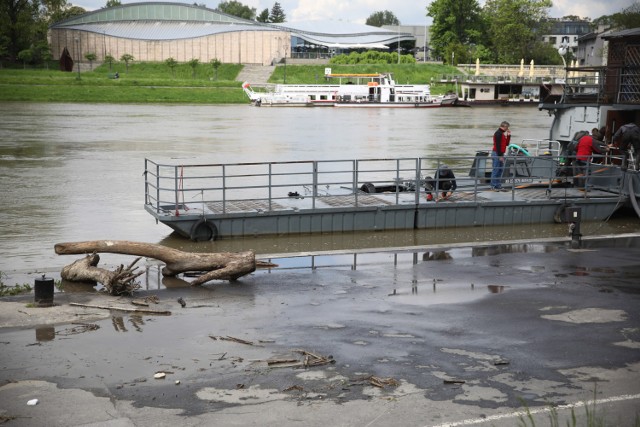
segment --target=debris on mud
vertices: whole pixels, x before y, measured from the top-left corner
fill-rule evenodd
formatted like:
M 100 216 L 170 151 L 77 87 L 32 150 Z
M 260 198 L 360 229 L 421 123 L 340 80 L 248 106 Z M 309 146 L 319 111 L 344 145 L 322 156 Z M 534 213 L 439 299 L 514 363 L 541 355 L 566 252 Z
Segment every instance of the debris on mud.
M 69 305 L 82 307 L 112 310 L 129 312 L 149 314 L 162 315 L 171 315 L 171 311 L 161 310 L 157 310 L 138 308 L 130 308 L 119 306 L 106 306 L 89 304 L 73 303 L 69 303 Z
M 308 350 L 297 349 L 292 351 L 300 354 L 303 356 L 302 360 L 299 358 L 273 358 L 266 360 L 267 366 L 274 368 L 283 368 L 287 367 L 298 368 L 306 368 L 336 363 L 332 355 L 327 356 L 323 356 L 307 351 Z
M 466 382 L 465 380 L 461 380 L 452 379 L 448 380 L 443 380 L 443 383 L 446 384 L 465 384 Z
M 217 336 L 209 335 L 210 338 L 214 340 L 218 340 L 231 341 L 247 345 L 249 345 L 253 346 L 254 344 L 253 342 L 233 337 L 229 336 Z
M 383 378 L 371 375 L 370 376 L 360 377 L 354 379 L 349 382 L 353 385 L 363 384 L 367 383 L 376 387 L 381 388 L 385 388 L 386 386 L 395 387 L 400 385 L 399 381 L 391 377 Z

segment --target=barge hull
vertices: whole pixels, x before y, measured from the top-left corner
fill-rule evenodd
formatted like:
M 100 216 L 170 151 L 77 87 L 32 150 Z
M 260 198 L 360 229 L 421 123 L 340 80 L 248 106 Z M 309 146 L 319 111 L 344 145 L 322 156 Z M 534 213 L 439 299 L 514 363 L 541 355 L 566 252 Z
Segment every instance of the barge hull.
M 602 221 L 609 217 L 621 206 L 619 197 L 607 193 L 587 199 L 526 200 L 516 201 L 506 196 L 504 201 L 486 201 L 468 202 L 461 199 L 460 194 L 451 201 L 387 206 L 348 208 L 279 211 L 259 213 L 242 213 L 198 216 L 188 219 L 183 216 L 168 215 L 158 217 L 159 221 L 170 227 L 183 237 L 198 240 L 198 226 L 209 228 L 211 236 L 205 231 L 200 240 L 254 236 L 371 231 L 382 231 L 490 226 L 506 226 L 563 223 L 566 207 L 580 207 L 582 221 Z M 527 190 L 530 194 L 535 191 L 544 194 L 545 189 Z M 153 214 L 153 208 L 146 206 L 147 210 Z

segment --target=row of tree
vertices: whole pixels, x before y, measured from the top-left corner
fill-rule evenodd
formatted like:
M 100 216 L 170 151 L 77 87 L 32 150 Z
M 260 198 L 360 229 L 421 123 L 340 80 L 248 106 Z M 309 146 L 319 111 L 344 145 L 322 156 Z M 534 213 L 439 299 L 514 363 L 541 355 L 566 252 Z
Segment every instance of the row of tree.
M 551 0 L 487 0 L 482 8 L 477 0 L 433 0 L 426 9 L 426 15 L 434 19 L 430 31 L 430 56 L 452 63 L 472 63 L 478 58 L 485 63 L 517 63 L 522 59 L 533 60 L 537 63 L 554 64 L 562 61 L 553 47 L 542 41 L 541 36 L 548 33 L 554 22 L 547 14 L 552 5 Z M 84 9 L 61 0 L 0 0 L 0 60 L 19 61 L 37 64 L 52 58 L 46 38 L 48 27 L 57 22 L 86 13 Z M 275 2 L 271 9 L 265 9 L 258 14 L 256 10 L 236 0 L 221 1 L 216 8 L 221 12 L 246 19 L 267 23 L 282 23 L 286 21 L 286 14 L 279 3 Z M 606 24 L 614 28 L 640 28 L 640 3 L 636 2 L 632 6 L 613 15 L 601 17 L 593 21 L 591 25 Z M 400 25 L 400 21 L 390 10 L 373 12 L 365 22 L 371 26 Z M 105 7 L 120 6 L 120 0 L 107 0 Z M 577 17 L 564 17 L 563 20 L 581 20 Z
M 548 12 L 552 5 L 551 0 L 487 0 L 482 8 L 477 0 L 434 0 L 427 8 L 427 15 L 433 19 L 433 24 L 430 29 L 430 45 L 431 55 L 453 63 L 473 63 L 478 58 L 485 63 L 514 64 L 525 58 L 527 62 L 532 59 L 537 63 L 546 64 L 558 64 L 562 61 L 554 47 L 542 40 L 542 36 L 550 33 L 556 20 L 550 18 Z M 574 16 L 563 17 L 562 21 L 590 21 L 592 31 L 602 24 L 608 27 L 620 29 L 640 27 L 640 3 L 636 2 L 630 7 L 610 16 L 603 16 L 592 21 Z M 569 54 L 568 60 L 573 59 Z
M 275 2 L 270 11 L 267 7 L 258 15 L 256 8 L 252 8 L 241 3 L 241 2 L 234 0 L 230 0 L 228 1 L 223 1 L 219 3 L 216 9 L 224 13 L 249 20 L 253 20 L 264 23 L 282 23 L 286 21 L 286 16 L 279 2 Z

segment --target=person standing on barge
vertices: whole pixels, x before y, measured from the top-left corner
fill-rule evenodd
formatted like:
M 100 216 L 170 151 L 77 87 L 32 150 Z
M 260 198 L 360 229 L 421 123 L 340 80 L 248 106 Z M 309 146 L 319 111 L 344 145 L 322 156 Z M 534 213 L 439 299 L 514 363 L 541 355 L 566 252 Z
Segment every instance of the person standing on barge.
M 591 135 L 587 132 L 579 139 L 576 152 L 575 173 L 574 184 L 582 190 L 589 191 L 588 185 L 589 173 L 589 163 L 595 163 L 594 158 L 598 155 L 604 155 L 609 149 L 606 145 L 599 140 L 600 134 L 598 129 L 593 129 Z
M 628 162 L 632 169 L 640 170 L 640 127 L 633 122 L 629 122 L 618 129 L 612 137 L 612 143 L 619 148 L 625 153 L 625 158 L 623 162 L 626 166 Z
M 509 122 L 503 121 L 500 126 L 493 135 L 493 146 L 491 154 L 492 159 L 491 188 L 494 191 L 506 191 L 502 189 L 502 178 L 504 171 L 506 151 L 511 139 L 510 128 Z

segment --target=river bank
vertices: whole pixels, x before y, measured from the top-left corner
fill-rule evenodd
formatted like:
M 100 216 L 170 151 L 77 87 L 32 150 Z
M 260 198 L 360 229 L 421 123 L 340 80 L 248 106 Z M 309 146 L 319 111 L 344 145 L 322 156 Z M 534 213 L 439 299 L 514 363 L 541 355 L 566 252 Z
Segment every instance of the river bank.
M 102 295 L 88 289 L 56 295 L 53 308 L 29 307 L 30 296 L 0 299 L 0 340 L 2 348 L 0 383 L 0 418 L 16 426 L 38 425 L 61 426 L 100 423 L 142 426 L 188 424 L 325 426 L 339 419 L 342 426 L 380 425 L 437 426 L 469 425 L 507 427 L 528 419 L 536 425 L 547 425 L 552 418 L 560 425 L 575 417 L 579 425 L 636 426 L 640 393 L 638 290 L 639 235 L 586 240 L 583 249 L 569 249 L 568 242 L 500 242 L 459 247 L 435 246 L 374 253 L 344 253 L 315 258 L 277 259 L 278 268 L 258 271 L 233 283 L 215 281 L 201 287 L 157 287 L 152 274 L 148 287 L 135 294 L 138 299 L 150 298 L 150 309 L 171 313 L 162 315 L 120 311 L 117 307 L 134 308 L 129 299 Z M 305 367 L 303 360 L 316 361 Z
M 243 82 L 237 80 L 243 66 L 236 64 L 222 64 L 216 71 L 209 64 L 199 64 L 195 70 L 185 64 L 180 64 L 173 69 L 162 63 L 131 63 L 126 69 L 123 63 L 97 65 L 91 70 L 78 73 L 61 71 L 54 69 L 0 69 L 0 101 L 111 103 L 162 104 L 247 104 L 248 100 L 241 87 Z M 388 64 L 390 65 L 332 66 L 336 72 L 366 73 L 382 68 L 387 72 L 394 72 L 398 81 L 417 83 L 428 83 L 439 80 L 441 76 L 455 68 L 434 64 Z M 318 83 L 323 81 L 324 66 L 287 65 L 287 83 Z M 269 83 L 283 83 L 284 71 L 282 66 L 274 68 Z M 431 89 L 434 95 L 443 94 L 451 89 L 451 85 L 437 84 Z M 113 78 L 117 69 L 120 78 Z

